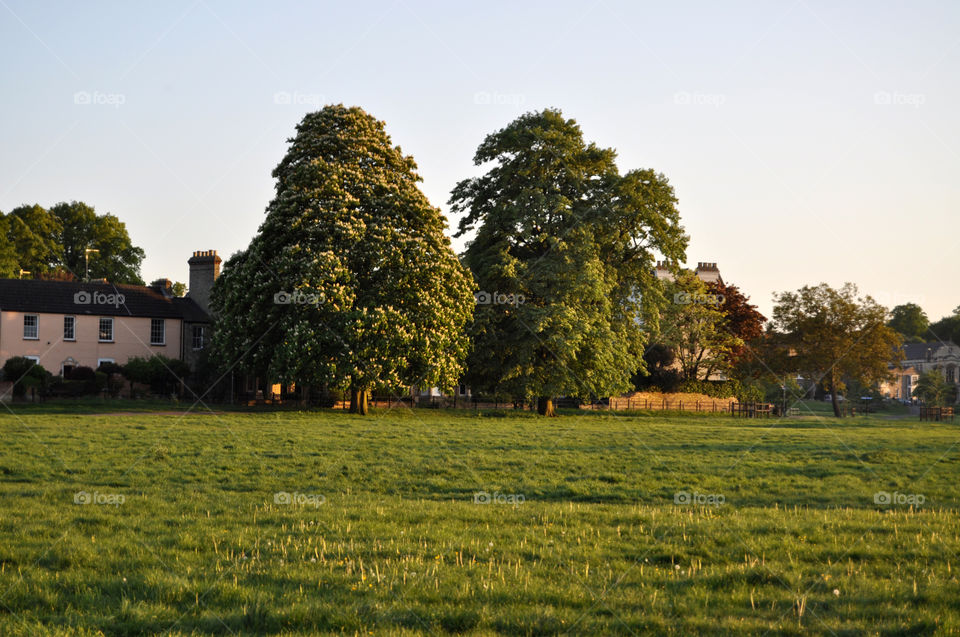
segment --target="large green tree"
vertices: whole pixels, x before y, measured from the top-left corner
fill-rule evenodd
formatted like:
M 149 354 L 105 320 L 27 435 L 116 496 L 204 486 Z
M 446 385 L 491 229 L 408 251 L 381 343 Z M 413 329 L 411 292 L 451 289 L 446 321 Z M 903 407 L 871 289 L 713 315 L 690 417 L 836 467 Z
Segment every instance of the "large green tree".
M 907 340 L 916 341 L 921 341 L 925 338 L 929 325 L 929 320 L 925 312 L 919 305 L 912 303 L 907 303 L 894 307 L 891 311 L 891 318 L 887 325 L 900 334 Z
M 927 334 L 927 340 L 931 342 L 951 341 L 960 345 L 960 305 L 950 315 L 946 316 L 930 325 Z
M 733 353 L 743 346 L 743 341 L 733 330 L 723 309 L 724 298 L 715 293 L 692 271 L 684 269 L 678 271 L 673 281 L 664 281 L 668 303 L 662 312 L 657 342 L 667 346 L 675 353 L 682 378 L 686 380 L 707 380 L 714 374 L 727 372 L 732 364 Z
M 658 309 L 665 303 L 653 270 L 655 251 L 673 260 L 683 259 L 687 240 L 680 225 L 674 191 L 664 176 L 646 168 L 620 175 L 613 150 L 586 143 L 578 125 L 555 109 L 525 114 L 501 130 L 487 136 L 473 157 L 477 166 L 489 166 L 483 175 L 457 183 L 450 200 L 453 211 L 462 215 L 457 236 L 476 230 L 463 256 L 480 289 L 471 334 L 474 343 L 468 362 L 468 379 L 475 390 L 509 395 L 522 400 L 537 400 L 540 414 L 553 414 L 552 397 L 560 395 L 584 397 L 608 395 L 629 389 L 631 373 L 640 368 L 647 333 L 657 327 Z
M 84 277 L 86 269 L 86 249 L 97 250 L 89 254 L 89 276 L 93 279 L 104 278 L 111 282 L 144 285 L 140 275 L 140 268 L 145 255 L 142 249 L 133 245 L 124 223 L 112 214 L 97 215 L 94 208 L 82 202 L 59 203 L 49 210 L 60 221 L 60 231 L 57 239 L 62 248 L 62 266 L 77 277 Z
M 63 250 L 58 238 L 63 228 L 58 218 L 38 204 L 20 206 L 12 210 L 6 217 L 7 236 L 15 251 L 18 264 L 17 275 L 20 269 L 28 271 L 34 276 L 44 275 L 53 271 L 62 262 Z
M 957 399 L 957 386 L 947 382 L 941 370 L 933 369 L 921 375 L 914 390 L 913 395 L 924 401 L 924 403 L 930 406 L 943 406 L 955 403 Z
M 902 360 L 901 337 L 887 325 L 888 311 L 869 296 L 859 297 L 856 285 L 848 283 L 836 290 L 825 284 L 804 287 L 799 290 L 775 295 L 774 326 L 779 332 L 780 343 L 789 354 L 781 363 L 782 371 L 803 371 L 805 377 L 819 379 L 832 396 L 832 403 L 835 415 L 840 417 L 839 394 L 845 389 L 844 379 L 852 379 L 865 386 L 874 386 L 889 377 L 889 364 Z
M 307 115 L 300 123 L 286 155 L 273 172 L 277 192 L 267 209 L 267 217 L 247 249 L 229 258 L 213 290 L 213 308 L 219 319 L 213 343 L 224 361 L 239 361 L 243 369 L 283 382 L 311 386 L 325 385 L 350 391 L 352 412 L 366 413 L 368 391 L 377 388 L 400 392 L 416 384 L 450 389 L 459 381 L 468 344 L 465 328 L 473 310 L 472 281 L 456 257 L 444 232 L 446 221 L 419 189 L 415 161 L 391 143 L 383 124 L 359 108 L 335 105 Z

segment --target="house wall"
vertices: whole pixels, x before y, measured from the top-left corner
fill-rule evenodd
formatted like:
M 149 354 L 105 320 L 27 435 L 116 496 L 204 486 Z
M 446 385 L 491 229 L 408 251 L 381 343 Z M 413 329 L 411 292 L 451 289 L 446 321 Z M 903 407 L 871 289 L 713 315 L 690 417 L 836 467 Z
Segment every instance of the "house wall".
M 23 339 L 23 317 L 25 313 L 2 311 L 0 315 L 0 365 L 13 356 L 39 356 L 42 367 L 54 374 L 59 374 L 63 363 L 72 358 L 71 364 L 97 368 L 99 359 L 112 359 L 119 364 L 123 364 L 133 356 L 148 357 L 158 353 L 170 358 L 181 358 L 182 320 L 175 318 L 165 318 L 165 345 L 150 345 L 151 318 L 114 316 L 114 340 L 111 344 L 98 342 L 100 316 L 76 315 L 76 341 L 63 341 L 63 314 L 38 314 L 39 338 L 35 340 Z

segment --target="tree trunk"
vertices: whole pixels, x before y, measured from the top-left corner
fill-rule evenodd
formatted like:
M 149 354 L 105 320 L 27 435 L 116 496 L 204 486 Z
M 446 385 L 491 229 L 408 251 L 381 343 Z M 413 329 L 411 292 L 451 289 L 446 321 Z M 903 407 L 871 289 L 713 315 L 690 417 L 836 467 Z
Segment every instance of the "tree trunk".
M 831 371 L 830 381 L 830 385 L 832 406 L 834 411 L 835 417 L 840 418 L 841 414 L 839 402 L 839 398 L 837 393 L 835 377 L 835 373 Z
M 350 402 L 350 413 L 353 413 L 361 415 L 368 415 L 368 397 L 366 389 L 356 388 L 351 388 L 350 393 L 351 397 Z
M 537 410 L 540 415 L 549 417 L 553 417 L 557 416 L 552 399 L 549 397 L 539 397 L 537 403 Z

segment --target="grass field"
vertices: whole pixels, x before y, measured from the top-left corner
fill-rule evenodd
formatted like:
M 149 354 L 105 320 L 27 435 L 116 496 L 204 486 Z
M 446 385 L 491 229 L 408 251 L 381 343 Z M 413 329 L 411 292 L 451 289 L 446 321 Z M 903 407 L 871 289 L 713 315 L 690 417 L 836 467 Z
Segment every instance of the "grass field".
M 960 426 L 884 418 L 748 421 L 716 416 L 649 414 L 599 414 L 543 419 L 525 414 L 380 411 L 367 419 L 334 412 L 231 413 L 188 415 L 66 413 L 66 409 L 46 405 L 0 415 L 0 635 L 413 635 L 426 634 L 516 635 L 593 634 L 636 635 L 960 635 L 960 587 L 958 583 Z

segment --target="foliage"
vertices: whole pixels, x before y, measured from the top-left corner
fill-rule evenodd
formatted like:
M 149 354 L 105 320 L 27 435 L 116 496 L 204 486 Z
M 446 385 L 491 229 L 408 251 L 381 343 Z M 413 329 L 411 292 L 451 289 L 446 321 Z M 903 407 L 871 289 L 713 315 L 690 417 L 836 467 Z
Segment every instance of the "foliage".
M 42 392 L 48 385 L 51 379 L 51 374 L 38 363 L 24 357 L 11 357 L 4 362 L 3 369 L 3 377 L 6 381 L 13 382 L 13 396 L 19 398 L 24 397 L 28 388 L 38 389 Z
M 691 270 L 681 269 L 674 274 L 674 280 L 662 280 L 666 296 L 671 302 L 663 310 L 657 340 L 675 352 L 683 380 L 705 380 L 717 373 L 725 373 L 730 367 L 732 353 L 743 345 L 743 341 L 727 327 L 727 319 L 717 296 L 709 291 L 705 283 Z
M 403 393 L 413 384 L 450 389 L 458 382 L 468 344 L 464 328 L 473 310 L 472 285 L 444 233 L 445 219 L 420 191 L 415 161 L 393 145 L 382 123 L 358 108 L 335 105 L 304 117 L 285 157 L 275 169 L 276 195 L 267 208 L 267 216 L 248 248 L 230 257 L 213 291 L 212 305 L 220 320 L 212 342 L 225 366 L 237 362 L 241 370 L 283 382 L 351 390 L 353 407 L 363 412 L 363 399 L 372 388 Z
M 856 285 L 848 283 L 838 290 L 824 284 L 813 287 L 807 285 L 795 292 L 785 292 L 775 296 L 774 323 L 787 356 L 779 361 L 780 371 L 791 373 L 799 371 L 806 377 L 821 379 L 832 397 L 834 412 L 837 417 L 841 415 L 838 396 L 845 388 L 844 378 L 854 379 L 864 385 L 876 385 L 890 376 L 888 365 L 902 360 L 901 337 L 886 325 L 888 311 L 870 297 L 859 297 Z
M 187 285 L 181 282 L 177 281 L 172 284 L 172 288 L 171 288 L 173 296 L 178 297 L 184 297 L 187 292 Z
M 907 340 L 923 340 L 927 335 L 927 331 L 929 327 L 929 320 L 926 314 L 919 305 L 912 303 L 907 303 L 894 307 L 891 311 L 891 318 L 887 325 L 897 332 Z
M 159 354 L 148 357 L 132 357 L 123 365 L 123 375 L 132 383 L 139 383 L 149 385 L 154 393 L 162 395 L 168 395 L 177 391 L 179 384 L 184 382 L 190 373 L 189 364 L 179 359 L 169 358 Z
M 946 381 L 942 371 L 934 369 L 921 374 L 912 395 L 923 401 L 927 406 L 945 406 L 954 404 L 957 400 L 957 386 Z
M 655 283 L 653 268 L 655 250 L 671 259 L 683 259 L 687 240 L 680 225 L 674 191 L 664 176 L 648 169 L 619 174 L 613 150 L 586 143 L 578 125 L 555 109 L 522 115 L 506 127 L 485 137 L 474 157 L 475 165 L 488 167 L 481 176 L 463 180 L 452 191 L 450 202 L 453 212 L 462 214 L 457 236 L 476 230 L 463 256 L 481 291 L 470 332 L 474 344 L 468 362 L 468 383 L 478 392 L 509 395 L 522 401 L 537 398 L 543 412 L 552 410 L 549 397 L 560 395 L 585 398 L 610 395 L 628 390 L 631 372 L 641 368 L 646 334 L 655 327 L 663 298 Z
M 958 306 L 951 315 L 945 317 L 930 325 L 927 333 L 930 341 L 941 341 L 939 342 L 951 341 L 956 344 L 960 344 L 960 306 Z
M 729 352 L 729 362 L 731 366 L 748 354 L 748 343 L 755 341 L 763 335 L 764 324 L 767 320 L 740 290 L 738 286 L 720 281 L 707 283 L 707 293 L 720 300 L 719 308 L 725 318 L 722 329 L 731 334 L 742 342 L 738 345 L 732 345 Z
M 48 211 L 38 204 L 19 206 L 6 215 L 0 215 L 0 276 L 12 278 L 20 276 L 20 270 L 29 271 L 32 277 L 67 280 L 83 279 L 85 271 L 85 249 L 99 250 L 89 255 L 90 278 L 105 278 L 112 283 L 144 284 L 138 273 L 145 253 L 141 248 L 133 246 L 124 224 L 112 214 L 97 215 L 93 208 L 81 202 L 57 203 Z

